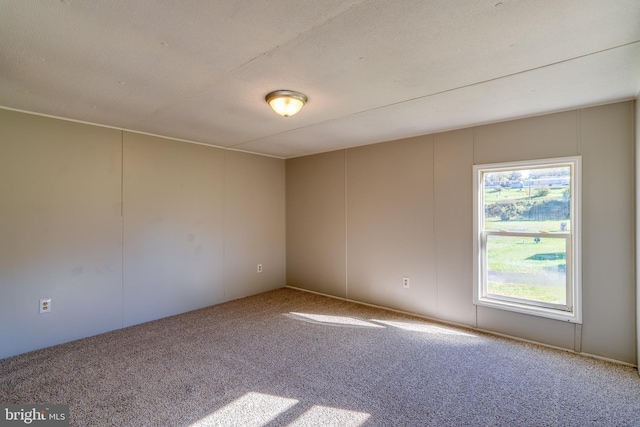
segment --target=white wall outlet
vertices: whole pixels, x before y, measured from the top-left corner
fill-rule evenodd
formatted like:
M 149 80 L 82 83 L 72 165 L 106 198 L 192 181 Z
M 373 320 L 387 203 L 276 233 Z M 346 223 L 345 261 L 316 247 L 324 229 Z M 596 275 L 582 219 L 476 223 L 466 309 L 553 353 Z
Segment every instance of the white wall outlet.
M 51 300 L 50 298 L 48 299 L 40 299 L 39 309 L 39 313 L 46 313 L 51 312 L 52 304 L 51 305 Z
M 258 264 L 257 267 L 257 273 L 261 273 L 263 271 L 263 267 L 262 264 Z
M 409 288 L 410 286 L 410 278 L 408 277 L 403 277 L 402 281 L 404 289 L 405 288 Z

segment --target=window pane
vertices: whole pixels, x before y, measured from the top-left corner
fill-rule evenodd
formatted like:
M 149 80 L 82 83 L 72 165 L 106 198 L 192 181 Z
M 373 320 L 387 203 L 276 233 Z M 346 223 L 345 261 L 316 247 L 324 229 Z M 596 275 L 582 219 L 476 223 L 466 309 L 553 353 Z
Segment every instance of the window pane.
M 487 274 L 487 290 L 489 294 L 541 302 L 566 305 L 566 239 L 551 236 L 538 238 L 509 236 L 487 236 L 487 259 L 488 263 Z
M 474 244 L 475 255 L 474 260 L 474 304 L 550 318 L 581 323 L 580 240 L 574 233 L 580 230 L 580 212 L 581 160 L 579 156 L 564 158 L 532 160 L 474 166 L 474 205 L 477 209 L 474 215 L 474 230 L 477 234 Z
M 508 170 L 483 174 L 484 230 L 524 231 L 535 232 L 565 232 L 570 230 L 570 203 L 571 169 L 569 165 L 560 167 L 546 167 Z

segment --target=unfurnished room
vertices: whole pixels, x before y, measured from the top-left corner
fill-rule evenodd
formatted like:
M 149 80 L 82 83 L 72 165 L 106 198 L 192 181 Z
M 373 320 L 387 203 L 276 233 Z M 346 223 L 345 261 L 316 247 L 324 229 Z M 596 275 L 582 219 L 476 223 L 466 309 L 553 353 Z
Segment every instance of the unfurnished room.
M 0 0 L 0 426 L 342 426 L 640 426 L 639 324 L 640 148 L 640 3 L 636 0 L 399 0 L 152 1 Z

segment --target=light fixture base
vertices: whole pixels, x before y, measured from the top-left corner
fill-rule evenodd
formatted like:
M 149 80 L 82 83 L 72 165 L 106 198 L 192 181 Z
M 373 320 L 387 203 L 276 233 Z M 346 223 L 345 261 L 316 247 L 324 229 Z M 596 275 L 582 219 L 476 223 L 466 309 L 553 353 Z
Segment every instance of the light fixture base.
M 266 102 L 268 103 L 275 112 L 285 117 L 289 117 L 298 113 L 308 100 L 307 96 L 299 92 L 288 90 L 277 90 L 267 94 L 265 97 Z

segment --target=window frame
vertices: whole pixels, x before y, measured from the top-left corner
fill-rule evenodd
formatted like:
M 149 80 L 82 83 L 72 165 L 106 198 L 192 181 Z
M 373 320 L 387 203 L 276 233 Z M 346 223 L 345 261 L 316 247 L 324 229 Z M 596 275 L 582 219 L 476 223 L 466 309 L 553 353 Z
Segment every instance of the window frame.
M 581 156 L 543 159 L 477 165 L 473 165 L 473 205 L 474 219 L 473 223 L 474 239 L 474 290 L 473 301 L 474 305 L 483 306 L 582 324 L 581 294 Z M 570 229 L 566 232 L 550 233 L 498 230 L 485 230 L 484 193 L 484 174 L 489 173 L 549 167 L 565 167 L 571 167 L 570 188 Z M 566 239 L 566 305 L 561 305 L 492 294 L 488 293 L 488 262 L 487 241 L 491 236 L 506 237 L 538 237 Z

